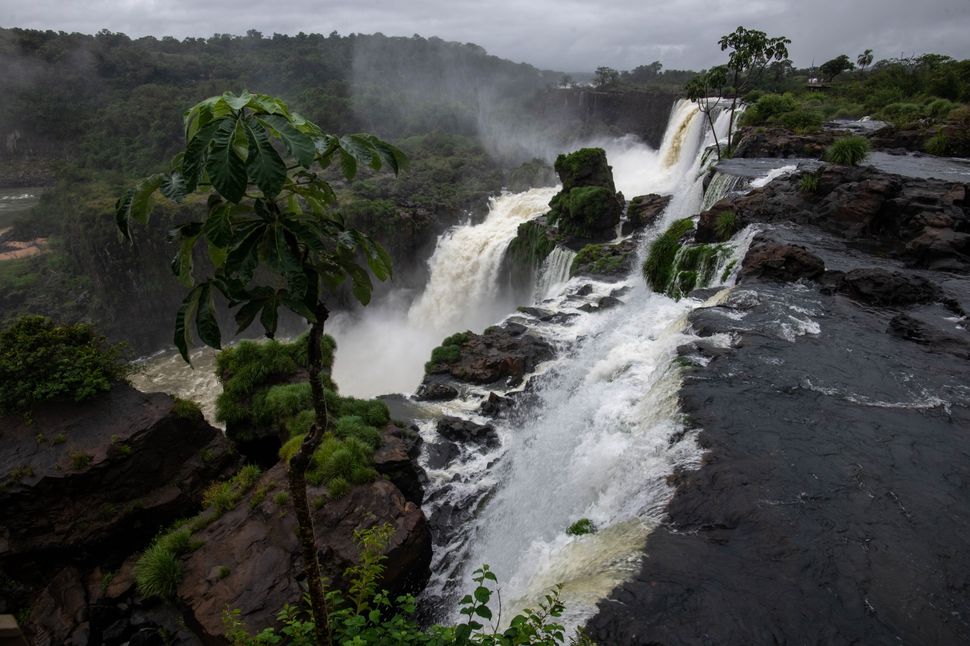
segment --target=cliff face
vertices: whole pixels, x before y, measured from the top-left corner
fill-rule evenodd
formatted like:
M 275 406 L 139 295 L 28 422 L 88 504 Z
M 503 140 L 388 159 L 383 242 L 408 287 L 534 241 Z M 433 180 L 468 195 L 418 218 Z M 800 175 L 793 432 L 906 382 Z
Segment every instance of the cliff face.
M 530 105 L 532 111 L 549 122 L 561 124 L 561 132 L 570 136 L 573 140 L 596 135 L 619 135 L 633 133 L 655 148 L 659 148 L 665 131 L 672 104 L 679 97 L 673 93 L 659 90 L 602 90 L 590 88 L 552 88 L 536 94 Z

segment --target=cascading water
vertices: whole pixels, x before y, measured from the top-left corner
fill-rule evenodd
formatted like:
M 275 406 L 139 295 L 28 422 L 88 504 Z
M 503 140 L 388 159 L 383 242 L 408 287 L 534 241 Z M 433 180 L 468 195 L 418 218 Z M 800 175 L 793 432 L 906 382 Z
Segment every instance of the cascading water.
M 540 301 L 558 294 L 569 280 L 572 263 L 576 256 L 576 252 L 564 247 L 557 245 L 545 260 L 539 270 L 535 291 L 535 300 Z
M 576 625 L 591 613 L 597 601 L 637 568 L 646 536 L 659 521 L 672 492 L 665 480 L 675 467 L 695 465 L 701 456 L 691 434 L 684 434 L 677 415 L 678 372 L 672 365 L 677 346 L 687 341 L 685 315 L 701 303 L 687 299 L 676 301 L 648 290 L 637 271 L 622 284 L 588 281 L 593 291 L 584 298 L 591 300 L 620 292 L 625 306 L 574 319 L 572 324 L 531 323 L 532 332 L 555 344 L 560 356 L 535 376 L 527 410 L 519 410 L 514 423 L 494 421 L 503 444 L 496 455 L 470 455 L 465 463 L 428 471 L 432 482 L 426 510 L 434 519 L 435 513 L 480 507 L 457 532 L 441 541 L 435 554 L 434 575 L 425 596 L 430 600 L 449 599 L 470 585 L 471 570 L 487 562 L 502 582 L 503 598 L 515 609 L 537 602 L 555 583 L 562 583 L 568 610 L 567 624 Z M 645 242 L 657 236 L 672 220 L 697 213 L 703 198 L 703 151 L 707 141 L 693 105 L 677 105 L 668 127 L 667 150 L 692 154 L 691 160 L 674 159 L 672 166 L 682 170 L 675 196 L 657 227 L 644 236 Z M 585 301 L 561 292 L 542 307 L 573 313 Z M 588 518 L 601 530 L 581 538 L 565 534 L 567 526 L 581 518 Z M 467 401 L 440 406 L 448 414 L 469 416 Z M 420 425 L 426 442 L 437 441 L 433 421 Z M 669 174 L 655 165 L 658 183 L 669 182 Z M 728 121 L 719 118 L 715 125 L 722 136 Z M 735 244 L 736 256 L 748 237 Z M 459 620 L 457 614 L 439 619 Z

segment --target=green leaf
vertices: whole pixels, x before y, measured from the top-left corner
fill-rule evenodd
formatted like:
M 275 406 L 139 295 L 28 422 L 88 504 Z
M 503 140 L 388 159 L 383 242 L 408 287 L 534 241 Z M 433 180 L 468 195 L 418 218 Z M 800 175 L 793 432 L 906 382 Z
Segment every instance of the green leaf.
M 261 123 L 275 131 L 284 145 L 288 153 L 304 168 L 308 168 L 312 165 L 316 151 L 313 141 L 310 137 L 299 131 L 283 116 L 276 114 L 271 114 L 259 119 Z
M 209 283 L 203 283 L 199 299 L 199 305 L 196 320 L 196 328 L 199 338 L 210 347 L 217 349 L 221 349 L 221 334 L 215 312 L 214 301 Z
M 491 591 L 487 588 L 483 586 L 478 586 L 474 591 L 474 596 L 476 600 L 480 603 L 488 603 L 490 599 L 491 595 Z
M 279 304 L 275 294 L 267 300 L 264 305 L 260 317 L 260 321 L 264 328 L 267 337 L 272 338 L 275 336 L 278 322 L 278 308 Z
M 205 161 L 205 167 L 213 186 L 223 198 L 234 203 L 239 202 L 244 195 L 247 185 L 247 176 L 246 163 L 236 153 L 233 147 L 233 139 L 238 120 L 229 118 L 222 121 L 212 137 L 211 151 Z
M 386 142 L 375 137 L 371 136 L 370 141 L 380 156 L 384 163 L 389 166 L 395 175 L 408 168 L 409 164 L 408 160 L 405 154 L 397 148 Z
M 130 217 L 143 224 L 146 224 L 151 210 L 151 197 L 154 192 L 159 189 L 165 177 L 163 174 L 154 174 L 140 181 L 136 184 L 132 193 L 129 209 Z
M 215 208 L 211 209 L 203 227 L 203 232 L 207 240 L 217 247 L 225 248 L 228 247 L 232 240 L 232 229 L 230 221 L 230 213 L 232 208 L 229 204 L 223 203 L 218 203 Z
M 190 141 L 186 148 L 181 167 L 183 177 L 186 183 L 185 189 L 187 194 L 195 191 L 198 185 L 207 156 L 209 146 L 215 133 L 224 121 L 212 121 L 200 129 Z
M 259 187 L 265 197 L 272 199 L 276 197 L 282 189 L 286 179 L 286 165 L 270 142 L 265 129 L 256 118 L 250 117 L 243 121 L 248 141 L 248 152 L 246 165 L 249 178 Z
M 179 171 L 175 171 L 170 174 L 165 176 L 160 184 L 160 191 L 165 197 L 176 202 L 181 202 L 187 194 L 186 190 L 187 186 L 185 179 Z
M 236 335 L 240 334 L 250 326 L 259 312 L 263 307 L 265 303 L 265 299 L 259 299 L 245 302 L 235 314 L 235 320 L 237 324 L 237 328 Z
M 185 362 L 191 365 L 188 352 L 188 348 L 192 344 L 191 331 L 188 322 L 196 318 L 196 314 L 198 310 L 199 302 L 201 296 L 202 286 L 195 286 L 188 294 L 182 302 L 176 316 L 174 342 Z
M 362 164 L 368 165 L 376 171 L 381 167 L 381 158 L 368 136 L 359 134 L 344 136 L 339 139 L 341 150 L 349 154 L 358 162 Z
M 134 193 L 134 189 L 128 189 L 116 202 L 115 206 L 116 214 L 116 224 L 119 230 L 126 240 L 131 241 L 129 222 L 130 205 Z
M 266 231 L 267 225 L 259 222 L 230 249 L 223 268 L 223 272 L 227 277 L 234 278 L 238 277 L 243 283 L 248 283 L 252 276 L 258 263 L 258 251 L 259 245 Z
M 491 620 L 493 616 L 491 611 L 488 606 L 480 605 L 475 608 L 475 614 L 478 616 L 487 620 Z
M 171 268 L 181 284 L 186 287 L 192 287 L 194 282 L 193 275 L 193 249 L 202 231 L 201 223 L 193 222 L 182 226 L 173 231 L 179 246 L 178 251 L 171 262 Z
M 341 170 L 345 178 L 349 181 L 353 180 L 356 175 L 357 169 L 357 162 L 356 158 L 341 147 L 340 150 Z
M 307 286 L 307 280 L 300 261 L 294 254 L 290 246 L 290 242 L 295 240 L 288 240 L 286 230 L 281 226 L 274 227 L 273 248 L 274 257 L 272 262 L 284 276 L 288 289 L 295 297 L 302 299 L 306 292 Z
M 254 97 L 247 90 L 243 90 L 243 92 L 236 96 L 229 92 L 224 93 L 222 97 L 227 105 L 234 110 L 238 111 L 247 106 Z

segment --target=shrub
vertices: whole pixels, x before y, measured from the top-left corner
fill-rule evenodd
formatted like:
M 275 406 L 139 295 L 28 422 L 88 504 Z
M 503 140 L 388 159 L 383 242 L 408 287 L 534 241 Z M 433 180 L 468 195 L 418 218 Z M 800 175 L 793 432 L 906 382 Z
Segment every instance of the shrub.
M 799 182 L 799 190 L 804 193 L 813 193 L 817 192 L 819 184 L 819 178 L 817 174 L 813 173 L 805 173 L 801 178 Z
M 773 123 L 779 123 L 790 130 L 802 132 L 817 130 L 822 124 L 824 119 L 820 113 L 809 110 L 795 110 L 781 115 L 772 120 Z
M 865 137 L 859 136 L 846 136 L 838 139 L 831 145 L 826 150 L 823 156 L 824 160 L 835 164 L 855 166 L 862 162 L 867 155 L 870 149 L 869 141 Z
M 454 363 L 460 360 L 461 356 L 461 346 L 465 344 L 470 338 L 470 332 L 463 332 L 454 334 L 444 339 L 441 345 L 433 349 L 430 360 L 425 365 L 425 370 L 428 374 L 443 365 Z
M 959 124 L 970 126 L 970 105 L 962 105 L 951 110 L 947 117 L 948 120 L 956 122 Z
M 695 229 L 692 218 L 686 218 L 675 222 L 659 237 L 651 245 L 649 254 L 643 266 L 643 273 L 651 287 L 658 292 L 664 292 L 673 275 L 673 267 L 677 254 L 681 247 L 681 239 Z
M 913 125 L 923 117 L 923 109 L 918 104 L 910 103 L 896 102 L 885 106 L 879 113 L 879 118 L 901 128 Z
M 183 399 L 178 397 L 174 397 L 174 402 L 172 411 L 175 416 L 182 419 L 192 420 L 201 418 L 202 414 L 200 406 L 194 401 Z
M 246 465 L 234 476 L 227 481 L 211 485 L 203 494 L 203 505 L 214 509 L 217 517 L 234 508 L 242 497 L 248 492 L 260 477 L 260 469 L 254 465 Z
M 951 111 L 958 105 L 946 99 L 937 98 L 928 102 L 924 107 L 923 111 L 927 116 L 937 120 L 945 119 Z
M 723 211 L 716 216 L 714 228 L 718 240 L 723 241 L 729 239 L 737 230 L 737 217 L 735 211 Z
M 173 598 L 183 575 L 182 567 L 178 556 L 155 543 L 146 550 L 136 563 L 134 571 L 138 591 L 145 597 L 154 597 Z
M 948 137 L 941 131 L 940 131 L 928 140 L 923 148 L 927 153 L 938 156 L 945 156 L 949 154 L 951 149 L 951 145 Z
M 123 359 L 123 345 L 109 344 L 105 338 L 95 333 L 93 327 L 86 324 L 58 325 L 46 317 L 25 315 L 0 332 L 0 414 L 18 411 L 28 411 L 39 403 L 55 400 L 81 401 L 109 389 L 115 383 L 123 379 L 128 372 L 128 365 Z
M 587 518 L 582 518 L 570 525 L 566 530 L 567 535 L 577 536 L 590 534 L 596 532 L 597 528 L 591 520 Z

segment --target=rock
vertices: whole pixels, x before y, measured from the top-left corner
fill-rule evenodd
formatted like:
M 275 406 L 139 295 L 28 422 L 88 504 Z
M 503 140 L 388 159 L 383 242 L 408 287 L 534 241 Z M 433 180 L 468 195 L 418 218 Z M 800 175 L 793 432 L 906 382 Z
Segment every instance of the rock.
M 858 301 L 877 306 L 903 306 L 937 301 L 940 296 L 940 289 L 925 278 L 877 268 L 853 269 L 845 274 L 838 289 L 842 293 Z
M 188 625 L 195 626 L 205 641 L 219 640 L 224 633 L 222 615 L 225 608 L 240 609 L 240 619 L 252 628 L 269 626 L 275 624 L 275 615 L 283 605 L 299 603 L 303 593 L 299 580 L 302 571 L 296 534 L 297 524 L 290 503 L 276 504 L 273 493 L 287 491 L 286 466 L 280 463 L 263 475 L 257 486 L 271 492 L 256 505 L 245 499 L 194 536 L 203 542 L 200 547 L 183 559 L 184 578 L 178 589 L 179 604 L 186 609 Z M 427 579 L 431 555 L 431 538 L 426 519 L 419 507 L 406 499 L 392 483 L 380 479 L 369 484 L 355 486 L 344 496 L 321 506 L 311 505 L 323 574 L 338 582 L 344 570 L 358 560 L 353 538 L 354 530 L 390 523 L 396 530 L 389 542 L 381 585 L 394 593 L 419 589 Z M 308 491 L 311 502 L 325 495 L 324 488 L 311 486 Z M 226 574 L 213 582 L 207 575 L 217 567 Z
M 513 402 L 508 398 L 497 395 L 495 392 L 490 392 L 487 398 L 482 403 L 479 408 L 479 413 L 492 417 L 497 417 L 504 413 Z
M 622 225 L 621 234 L 627 235 L 651 225 L 661 216 L 669 203 L 672 196 L 663 196 L 656 194 L 648 194 L 634 197 L 627 206 L 626 217 Z
M 482 446 L 486 448 L 497 448 L 500 443 L 495 429 L 489 425 L 483 425 L 455 417 L 446 416 L 440 419 L 437 425 L 437 432 L 443 437 L 454 442 L 465 444 L 470 443 Z
M 925 321 L 903 313 L 891 318 L 887 332 L 896 337 L 910 341 L 924 347 L 928 352 L 952 354 L 962 359 L 970 359 L 970 337 L 965 333 L 960 336 L 944 331 Z
M 562 189 L 565 194 L 577 187 L 602 187 L 612 193 L 616 192 L 611 168 L 608 164 L 605 150 L 601 148 L 583 148 L 572 153 L 559 155 L 555 161 L 554 168 L 562 184 Z
M 384 430 L 382 446 L 374 453 L 374 466 L 377 471 L 395 485 L 404 495 L 405 499 L 420 506 L 424 499 L 424 484 L 427 479 L 425 474 L 416 461 L 421 449 L 422 439 L 415 428 L 403 429 L 391 424 Z
M 480 384 L 496 383 L 500 380 L 520 379 L 527 373 L 533 371 L 538 364 L 555 356 L 553 348 L 546 342 L 529 334 L 514 333 L 503 327 L 493 326 L 480 335 L 469 333 L 466 341 L 459 346 L 459 353 L 456 359 L 448 363 L 439 363 L 429 366 L 431 374 L 425 377 L 424 384 L 439 380 L 444 374 L 459 381 Z
M 89 642 L 90 626 L 88 620 L 88 610 L 85 594 L 85 588 L 80 571 L 72 566 L 60 571 L 40 593 L 34 601 L 25 628 L 31 644 L 38 646 L 86 646 Z
M 452 385 L 445 383 L 424 381 L 419 387 L 416 394 L 416 399 L 424 401 L 447 401 L 452 400 L 458 397 L 459 393 L 458 389 Z
M 742 263 L 741 274 L 742 281 L 751 278 L 756 278 L 784 282 L 792 282 L 801 279 L 813 280 L 822 275 L 825 269 L 823 261 L 800 246 L 775 242 L 759 237 L 752 244 Z
M 206 423 L 198 409 L 179 404 L 166 394 L 144 394 L 123 383 L 103 394 L 81 403 L 53 404 L 35 412 L 30 422 L 20 417 L 0 418 L 0 471 L 4 485 L 0 491 L 0 565 L 10 573 L 24 573 L 35 581 L 40 571 L 67 564 L 114 558 L 120 560 L 136 546 L 176 519 L 194 513 L 208 484 L 236 470 L 239 462 L 222 433 Z
M 745 127 L 740 129 L 736 135 L 737 146 L 732 156 L 747 158 L 785 158 L 800 157 L 819 158 L 827 147 L 839 136 L 845 133 L 825 129 L 816 133 L 796 134 L 784 128 Z
M 570 271 L 570 277 L 582 275 L 602 280 L 619 279 L 627 276 L 632 269 L 636 259 L 638 248 L 638 241 L 631 238 L 615 244 L 592 244 L 584 246 L 578 253 L 574 259 Z
M 445 441 L 441 441 L 427 444 L 426 452 L 428 467 L 432 469 L 443 469 L 450 465 L 455 459 L 461 455 L 461 450 L 455 442 Z

